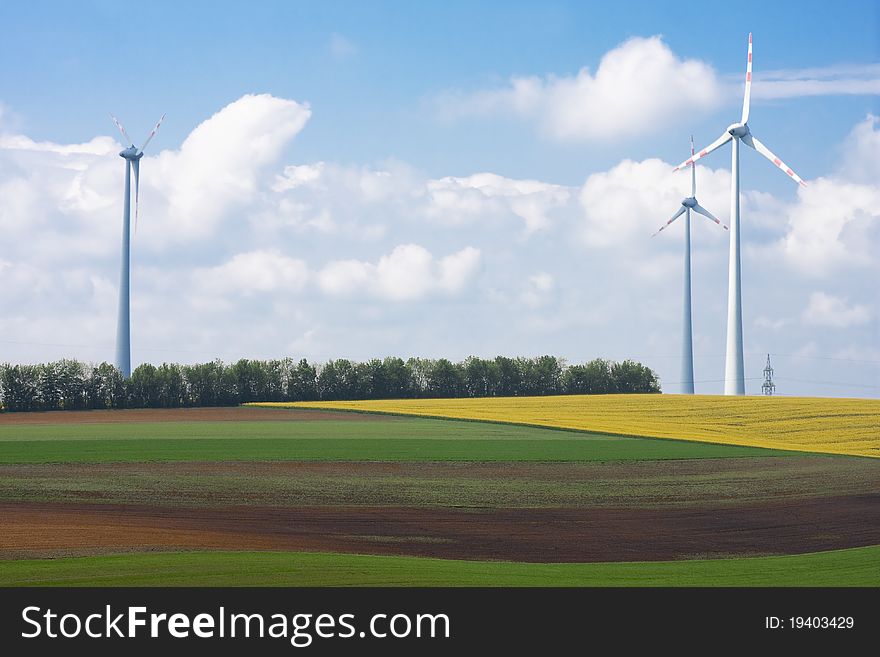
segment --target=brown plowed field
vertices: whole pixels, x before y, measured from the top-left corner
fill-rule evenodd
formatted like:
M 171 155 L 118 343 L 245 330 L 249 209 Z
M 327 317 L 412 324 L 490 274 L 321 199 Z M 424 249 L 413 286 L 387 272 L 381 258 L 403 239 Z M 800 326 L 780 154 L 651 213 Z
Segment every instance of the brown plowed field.
M 880 493 L 813 500 L 776 501 L 712 510 L 697 507 L 670 509 L 599 508 L 595 509 L 492 509 L 472 510 L 396 507 L 304 507 L 158 508 L 147 506 L 15 503 L 0 505 L 0 556 L 8 559 L 64 554 L 95 554 L 128 551 L 184 549 L 305 550 L 468 559 L 555 562 L 632 561 L 768 554 L 790 554 L 880 544 Z
M 397 420 L 396 416 L 384 416 L 356 413 L 301 409 L 289 409 L 246 407 L 211 407 L 203 408 L 95 410 L 0 413 L 0 425 L 9 425 L 121 423 L 250 421 L 379 421 L 384 422 Z

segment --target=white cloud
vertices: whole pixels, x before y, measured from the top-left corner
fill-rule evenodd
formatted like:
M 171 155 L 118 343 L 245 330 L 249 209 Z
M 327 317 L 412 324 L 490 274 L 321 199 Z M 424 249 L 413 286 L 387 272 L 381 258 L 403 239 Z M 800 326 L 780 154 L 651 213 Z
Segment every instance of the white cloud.
M 803 313 L 803 319 L 813 325 L 837 328 L 843 328 L 866 323 L 870 320 L 870 313 L 867 307 L 863 305 L 849 305 L 846 300 L 820 292 L 815 292 L 810 296 L 808 304 Z
M 321 177 L 325 167 L 325 162 L 318 162 L 314 164 L 296 165 L 291 165 L 284 167 L 283 174 L 276 177 L 276 182 L 272 185 L 272 190 L 276 192 L 282 192 L 304 186 L 314 186 Z
M 534 180 L 520 180 L 507 178 L 493 173 L 480 173 L 465 177 L 448 177 L 427 181 L 426 186 L 428 202 L 427 214 L 445 223 L 454 225 L 469 221 L 477 220 L 507 212 L 516 215 L 524 221 L 526 234 L 548 228 L 551 223 L 550 215 L 553 210 L 567 203 L 572 193 L 567 187 Z
M 374 276 L 374 266 L 369 263 L 356 260 L 342 260 L 329 263 L 318 274 L 318 282 L 321 289 L 326 293 L 333 295 L 348 295 L 367 286 Z
M 648 243 L 652 234 L 680 208 L 681 200 L 690 194 L 690 177 L 685 173 L 674 173 L 670 164 L 658 159 L 638 161 L 625 160 L 609 170 L 590 175 L 580 191 L 580 201 L 584 218 L 580 234 L 587 245 L 594 247 L 611 247 L 634 242 Z M 730 177 L 728 172 L 722 169 L 713 170 L 697 166 L 697 197 L 701 205 L 727 224 Z M 666 236 L 676 228 L 675 223 L 657 237 L 653 248 L 660 249 L 670 240 Z M 705 223 L 714 228 L 718 228 L 703 217 L 692 213 L 692 224 Z M 726 231 L 719 229 L 712 231 L 718 240 L 727 236 Z
M 470 115 L 510 113 L 536 121 L 542 132 L 556 140 L 609 140 L 646 134 L 668 127 L 668 122 L 687 116 L 693 121 L 694 116 L 714 109 L 722 99 L 722 86 L 715 71 L 706 63 L 693 59 L 682 60 L 674 54 L 658 35 L 647 38 L 632 38 L 606 53 L 602 58 L 595 73 L 583 67 L 576 76 L 514 77 L 508 87 L 469 94 L 451 93 L 440 99 L 442 112 L 450 117 Z
M 808 96 L 837 95 L 880 95 L 880 64 L 867 64 L 869 65 L 832 66 L 817 68 L 768 71 L 756 71 L 753 87 L 753 98 L 764 99 L 773 99 Z
M 253 200 L 258 193 L 261 179 L 265 168 L 276 161 L 287 144 L 304 126 L 311 114 L 307 105 L 263 94 L 245 96 L 231 103 L 195 128 L 177 151 L 164 151 L 155 158 L 146 158 L 141 167 L 146 181 L 167 196 L 167 231 L 192 236 L 203 235 L 213 229 L 226 211 Z
M 864 120 L 855 126 L 843 144 L 843 158 L 838 170 L 838 176 L 852 182 L 876 185 L 880 179 L 880 134 L 880 117 L 870 114 Z
M 277 224 L 279 219 L 292 226 L 318 226 L 311 218 L 319 207 L 333 217 L 335 228 L 351 233 L 360 232 L 364 238 L 384 233 L 390 215 L 406 222 L 425 217 L 440 225 L 456 227 L 471 224 L 482 225 L 513 217 L 523 222 L 525 236 L 551 228 L 554 214 L 569 203 L 574 190 L 565 186 L 529 179 L 514 179 L 486 172 L 460 177 L 426 178 L 405 164 L 393 161 L 376 168 L 364 166 L 345 166 L 323 162 L 286 166 L 282 174 L 276 177 L 271 189 L 278 194 L 275 206 L 266 210 L 260 217 L 261 222 Z
M 880 215 L 880 187 L 850 183 L 830 178 L 818 178 L 810 182 L 809 187 L 798 190 L 798 199 L 788 210 L 788 231 L 782 242 L 782 248 L 787 260 L 804 273 L 811 276 L 824 276 L 831 268 L 843 266 L 871 265 L 876 262 L 876 248 L 878 241 L 874 234 Z
M 155 249 L 202 240 L 217 231 L 233 210 L 257 203 L 266 187 L 265 172 L 304 125 L 311 113 L 306 105 L 266 95 L 246 95 L 223 108 L 193 130 L 179 149 L 145 156 L 141 162 L 140 219 L 134 249 Z M 0 229 L 8 236 L 23 236 L 39 228 L 40 240 L 16 239 L 10 248 L 18 252 L 56 257 L 108 255 L 119 251 L 124 161 L 115 154 L 122 147 L 110 137 L 97 137 L 86 143 L 68 145 L 34 141 L 27 136 L 6 134 L 0 137 L 0 190 L 5 200 L 0 206 Z
M 470 92 L 448 91 L 435 99 L 441 118 L 454 119 L 471 116 L 514 116 L 534 122 L 544 135 L 559 141 L 607 141 L 650 134 L 686 119 L 691 122 L 717 108 L 721 103 L 734 100 L 741 102 L 744 72 L 722 76 L 710 65 L 700 60 L 679 58 L 659 36 L 631 38 L 604 54 L 594 73 L 584 66 L 576 75 L 514 76 L 505 87 Z M 832 95 L 880 95 L 880 64 L 862 65 L 839 65 L 817 68 L 764 71 L 756 70 L 752 93 L 753 100 Z M 745 48 L 742 63 L 745 70 Z
M 230 293 L 237 293 L 247 295 L 258 293 L 296 293 L 303 289 L 309 278 L 308 268 L 302 260 L 288 257 L 275 250 L 262 250 L 238 254 L 219 266 L 195 270 L 194 275 L 198 286 L 212 294 L 223 295 Z
M 376 264 L 355 260 L 332 261 L 318 273 L 319 286 L 326 293 L 336 295 L 348 295 L 365 292 L 377 298 L 393 301 L 410 301 L 420 299 L 434 292 L 453 294 L 461 291 L 477 269 L 480 259 L 480 250 L 469 247 L 437 260 L 424 247 L 414 244 L 404 244 L 394 248 L 391 253 L 381 256 Z
M 145 158 L 141 194 L 141 225 L 133 244 L 133 341 L 135 361 L 291 356 L 365 358 L 393 353 L 451 357 L 556 352 L 574 361 L 597 356 L 642 358 L 670 382 L 678 379 L 675 337 L 680 330 L 681 224 L 650 238 L 690 191 L 690 177 L 660 159 L 628 160 L 589 175 L 582 186 L 567 186 L 540 179 L 515 179 L 488 171 L 458 176 L 427 175 L 400 161 L 348 165 L 283 156 L 309 113 L 304 103 L 248 95 L 201 124 L 208 136 Z M 29 148 L 0 148 L 0 308 L 0 361 L 35 361 L 70 355 L 97 360 L 113 358 L 123 164 L 111 139 L 99 137 L 82 145 L 29 146 L 28 138 L 6 141 Z M 745 317 L 751 350 L 784 354 L 809 344 L 796 361 L 780 363 L 787 376 L 824 380 L 823 359 L 846 346 L 863 351 L 875 343 L 876 230 L 877 118 L 858 123 L 844 146 L 848 159 L 790 200 L 767 193 L 744 192 Z M 720 379 L 722 364 L 700 354 L 723 354 L 728 234 L 701 217 L 694 217 L 693 283 L 698 377 Z M 698 199 L 726 222 L 730 176 L 722 163 L 719 169 L 697 167 Z M 831 331 L 806 320 L 805 302 L 816 289 L 835 291 L 831 302 L 813 304 L 810 317 L 847 317 L 848 329 Z M 213 138 L 230 131 L 234 153 L 213 151 Z M 233 178 L 228 190 L 212 186 L 213 175 Z M 207 187 L 189 193 L 177 176 Z M 869 384 L 865 374 L 839 380 Z M 204 149 L 211 163 L 194 157 Z M 807 275 L 825 277 L 818 286 Z
M 51 142 L 37 142 L 23 135 L 0 135 L 0 149 L 43 152 L 64 155 L 105 155 L 120 150 L 119 146 L 115 140 L 109 137 L 96 137 L 88 142 L 80 144 L 59 144 Z
M 462 290 L 468 281 L 474 274 L 479 266 L 481 254 L 478 248 L 467 247 L 457 252 L 442 258 L 439 262 L 436 284 L 438 288 L 448 293 L 453 294 Z
M 797 201 L 786 209 L 789 229 L 779 245 L 787 260 L 804 273 L 811 276 L 822 276 L 834 267 L 849 266 L 872 266 L 876 264 L 876 256 L 880 241 L 876 236 L 880 213 L 880 186 L 877 182 L 880 169 L 877 156 L 880 137 L 877 118 L 869 115 L 866 120 L 856 125 L 845 141 L 845 156 L 837 172 L 811 181 L 807 187 L 799 189 Z

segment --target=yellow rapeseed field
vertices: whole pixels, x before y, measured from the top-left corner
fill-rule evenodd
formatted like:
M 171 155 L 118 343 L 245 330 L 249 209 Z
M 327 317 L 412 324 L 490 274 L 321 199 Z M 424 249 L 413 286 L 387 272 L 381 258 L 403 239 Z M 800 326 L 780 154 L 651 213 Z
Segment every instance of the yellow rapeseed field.
M 281 403 L 260 405 L 347 410 L 500 422 L 648 437 L 667 438 L 802 451 L 880 457 L 880 400 L 857 399 L 701 396 L 659 395 L 614 395 L 460 399 L 424 399 Z

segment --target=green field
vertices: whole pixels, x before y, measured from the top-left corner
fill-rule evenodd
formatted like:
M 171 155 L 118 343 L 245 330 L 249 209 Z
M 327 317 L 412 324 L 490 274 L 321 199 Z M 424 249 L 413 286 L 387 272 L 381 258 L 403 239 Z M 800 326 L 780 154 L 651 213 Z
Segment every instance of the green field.
M 880 586 L 880 546 L 791 556 L 663 562 L 571 564 L 543 564 L 500 562 L 478 562 L 419 558 L 317 553 L 235 552 L 165 553 L 0 562 L 0 586 L 874 586 Z
M 245 420 L 247 408 L 239 416 L 180 421 L 180 414 L 142 423 L 137 413 L 107 411 L 100 421 L 69 422 L 54 414 L 44 423 L 0 423 L 0 586 L 54 585 L 85 586 L 360 586 L 880 586 L 880 531 L 876 522 L 880 469 L 879 460 L 677 440 L 644 438 L 484 422 L 420 418 L 327 415 L 283 410 Z
M 420 419 L 405 419 L 388 421 L 257 422 L 159 422 L 155 423 L 0 426 L 0 463 L 90 463 L 160 461 L 250 461 L 273 460 L 352 461 L 527 461 L 538 462 L 621 461 L 786 456 L 791 452 L 670 440 L 644 439 L 475 422 Z

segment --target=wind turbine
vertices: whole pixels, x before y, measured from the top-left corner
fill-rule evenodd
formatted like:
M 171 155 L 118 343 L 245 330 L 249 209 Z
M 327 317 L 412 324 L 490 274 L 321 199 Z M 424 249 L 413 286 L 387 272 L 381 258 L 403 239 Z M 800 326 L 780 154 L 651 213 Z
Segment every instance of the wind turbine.
M 133 169 L 135 181 L 135 231 L 137 226 L 139 186 L 139 163 L 145 149 L 158 130 L 165 117 L 164 113 L 139 149 L 135 146 L 119 120 L 111 114 L 111 118 L 123 136 L 128 146 L 118 154 L 126 160 L 121 263 L 119 294 L 116 353 L 116 366 L 127 380 L 131 375 L 130 324 L 130 199 L 131 173 Z
M 739 147 L 740 141 L 757 151 L 802 186 L 807 185 L 797 174 L 752 134 L 748 125 L 752 74 L 752 34 L 749 33 L 748 55 L 743 108 L 740 122 L 731 124 L 717 140 L 673 169 L 678 170 L 693 164 L 732 139 L 731 184 L 731 233 L 730 237 L 727 336 L 724 391 L 726 395 L 745 395 L 742 316 L 740 237 L 739 158 Z
M 692 195 L 682 200 L 680 209 L 651 237 L 656 236 L 683 214 L 685 214 L 684 285 L 683 320 L 681 386 L 683 394 L 694 394 L 693 338 L 692 334 L 691 293 L 691 248 L 690 225 L 691 210 L 707 218 L 728 231 L 728 227 L 697 202 L 696 195 L 695 166 L 692 161 L 691 165 L 692 181 Z M 693 137 L 691 137 L 691 155 L 694 155 Z

